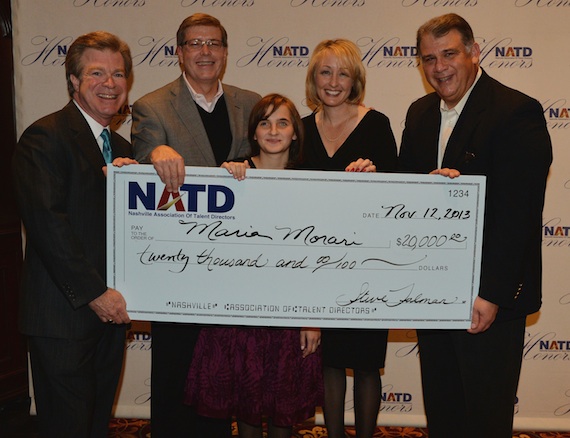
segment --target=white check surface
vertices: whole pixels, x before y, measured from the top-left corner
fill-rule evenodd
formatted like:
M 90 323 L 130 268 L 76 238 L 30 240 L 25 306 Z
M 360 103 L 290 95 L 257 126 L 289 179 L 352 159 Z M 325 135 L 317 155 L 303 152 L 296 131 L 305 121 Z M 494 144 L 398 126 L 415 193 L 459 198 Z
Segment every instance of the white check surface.
M 439 176 L 400 174 L 249 170 L 245 181 L 236 181 L 224 169 L 187 167 L 185 184 L 176 203 L 172 196 L 161 200 L 165 188 L 151 166 L 138 165 L 110 169 L 108 176 L 108 284 L 124 294 L 131 319 L 240 325 L 387 328 L 467 328 L 470 324 L 472 303 L 477 294 L 479 283 L 485 183 L 484 177 L 462 176 L 453 180 Z

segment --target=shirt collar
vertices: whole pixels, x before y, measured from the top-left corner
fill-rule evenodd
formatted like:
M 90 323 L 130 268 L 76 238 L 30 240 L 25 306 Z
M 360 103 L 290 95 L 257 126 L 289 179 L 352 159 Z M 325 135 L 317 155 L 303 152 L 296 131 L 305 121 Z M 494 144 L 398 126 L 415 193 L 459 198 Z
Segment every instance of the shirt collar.
M 93 119 L 89 114 L 84 111 L 75 99 L 73 99 L 74 104 L 75 104 L 82 114 L 86 120 L 95 138 L 98 139 L 100 135 L 104 129 L 109 128 L 103 126 Z
M 208 102 L 203 94 L 201 94 L 195 91 L 187 79 L 185 71 L 183 73 L 184 80 L 191 94 L 192 98 L 201 108 L 210 113 L 213 112 L 217 102 L 223 94 L 223 89 L 222 84 L 220 80 L 218 80 L 218 89 L 214 97 L 211 102 Z
M 474 82 L 462 98 L 458 103 L 453 109 L 459 116 L 461 114 L 474 87 L 480 78 L 482 74 L 482 70 L 479 66 Z M 440 101 L 440 109 L 442 113 L 449 111 L 446 104 L 442 98 Z

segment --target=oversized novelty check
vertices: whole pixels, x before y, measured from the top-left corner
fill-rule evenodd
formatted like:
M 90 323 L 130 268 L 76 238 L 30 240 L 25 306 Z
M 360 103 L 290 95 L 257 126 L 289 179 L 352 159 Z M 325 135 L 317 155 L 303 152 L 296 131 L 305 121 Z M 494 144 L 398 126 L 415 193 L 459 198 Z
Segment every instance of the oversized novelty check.
M 470 324 L 472 303 L 477 294 L 479 282 L 485 186 L 485 177 L 463 176 L 453 180 L 441 176 L 425 175 L 295 171 L 248 170 L 246 179 L 238 182 L 223 169 L 187 167 L 185 181 L 178 194 L 169 194 L 151 166 L 131 165 L 119 169 L 108 167 L 108 283 L 124 294 L 131 319 L 240 325 L 372 328 L 465 328 Z

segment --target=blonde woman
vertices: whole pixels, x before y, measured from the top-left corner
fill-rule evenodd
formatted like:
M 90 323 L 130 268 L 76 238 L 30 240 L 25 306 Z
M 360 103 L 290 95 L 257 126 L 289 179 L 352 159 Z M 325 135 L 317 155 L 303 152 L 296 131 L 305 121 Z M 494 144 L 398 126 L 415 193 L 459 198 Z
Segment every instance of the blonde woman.
M 359 50 L 354 43 L 343 39 L 323 41 L 314 49 L 306 77 L 306 93 L 309 104 L 315 107 L 315 111 L 303 119 L 305 129 L 304 168 L 339 171 L 395 171 L 397 164 L 397 152 L 395 139 L 388 119 L 385 115 L 363 105 L 366 77 Z M 338 329 L 322 329 L 322 346 L 325 393 L 324 413 L 329 438 L 344 438 L 344 412 L 346 384 L 346 367 L 354 370 L 354 395 L 355 424 L 358 438 L 372 437 L 375 427 L 381 399 L 381 379 L 379 371 L 384 365 L 388 330 Z

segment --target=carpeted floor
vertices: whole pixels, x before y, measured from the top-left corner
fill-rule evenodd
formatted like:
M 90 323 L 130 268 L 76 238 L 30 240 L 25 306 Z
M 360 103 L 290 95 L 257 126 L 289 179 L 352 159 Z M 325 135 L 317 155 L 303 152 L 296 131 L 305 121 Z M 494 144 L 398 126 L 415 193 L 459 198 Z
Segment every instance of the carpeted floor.
M 120 438 L 151 438 L 151 430 L 150 423 L 146 420 L 115 419 L 111 423 L 109 437 Z M 428 438 L 426 429 L 415 428 L 411 427 L 378 427 L 373 438 Z M 296 438 L 327 438 L 326 428 L 312 423 L 305 423 L 295 427 L 292 436 Z M 570 432 L 518 432 L 513 434 L 513 438 L 570 438 Z M 347 437 L 356 437 L 354 429 L 350 427 L 347 430 Z M 233 430 L 233 436 L 238 436 L 237 429 L 234 423 Z
M 37 419 L 28 415 L 29 403 L 25 400 L 0 407 L 0 438 L 38 438 L 37 425 Z M 152 438 L 150 420 L 134 419 L 113 419 L 110 424 L 109 433 L 109 438 Z M 378 427 L 374 435 L 375 438 L 428 438 L 427 431 L 423 429 L 410 427 L 383 427 Z M 292 436 L 296 438 L 328 438 L 326 427 L 307 422 L 295 427 Z M 518 432 L 513 434 L 513 438 L 570 438 L 570 432 Z M 351 438 L 357 437 L 353 428 L 347 427 L 347 436 Z M 232 435 L 238 437 L 237 428 L 234 422 Z M 454 437 L 451 433 L 449 437 L 458 438 Z

